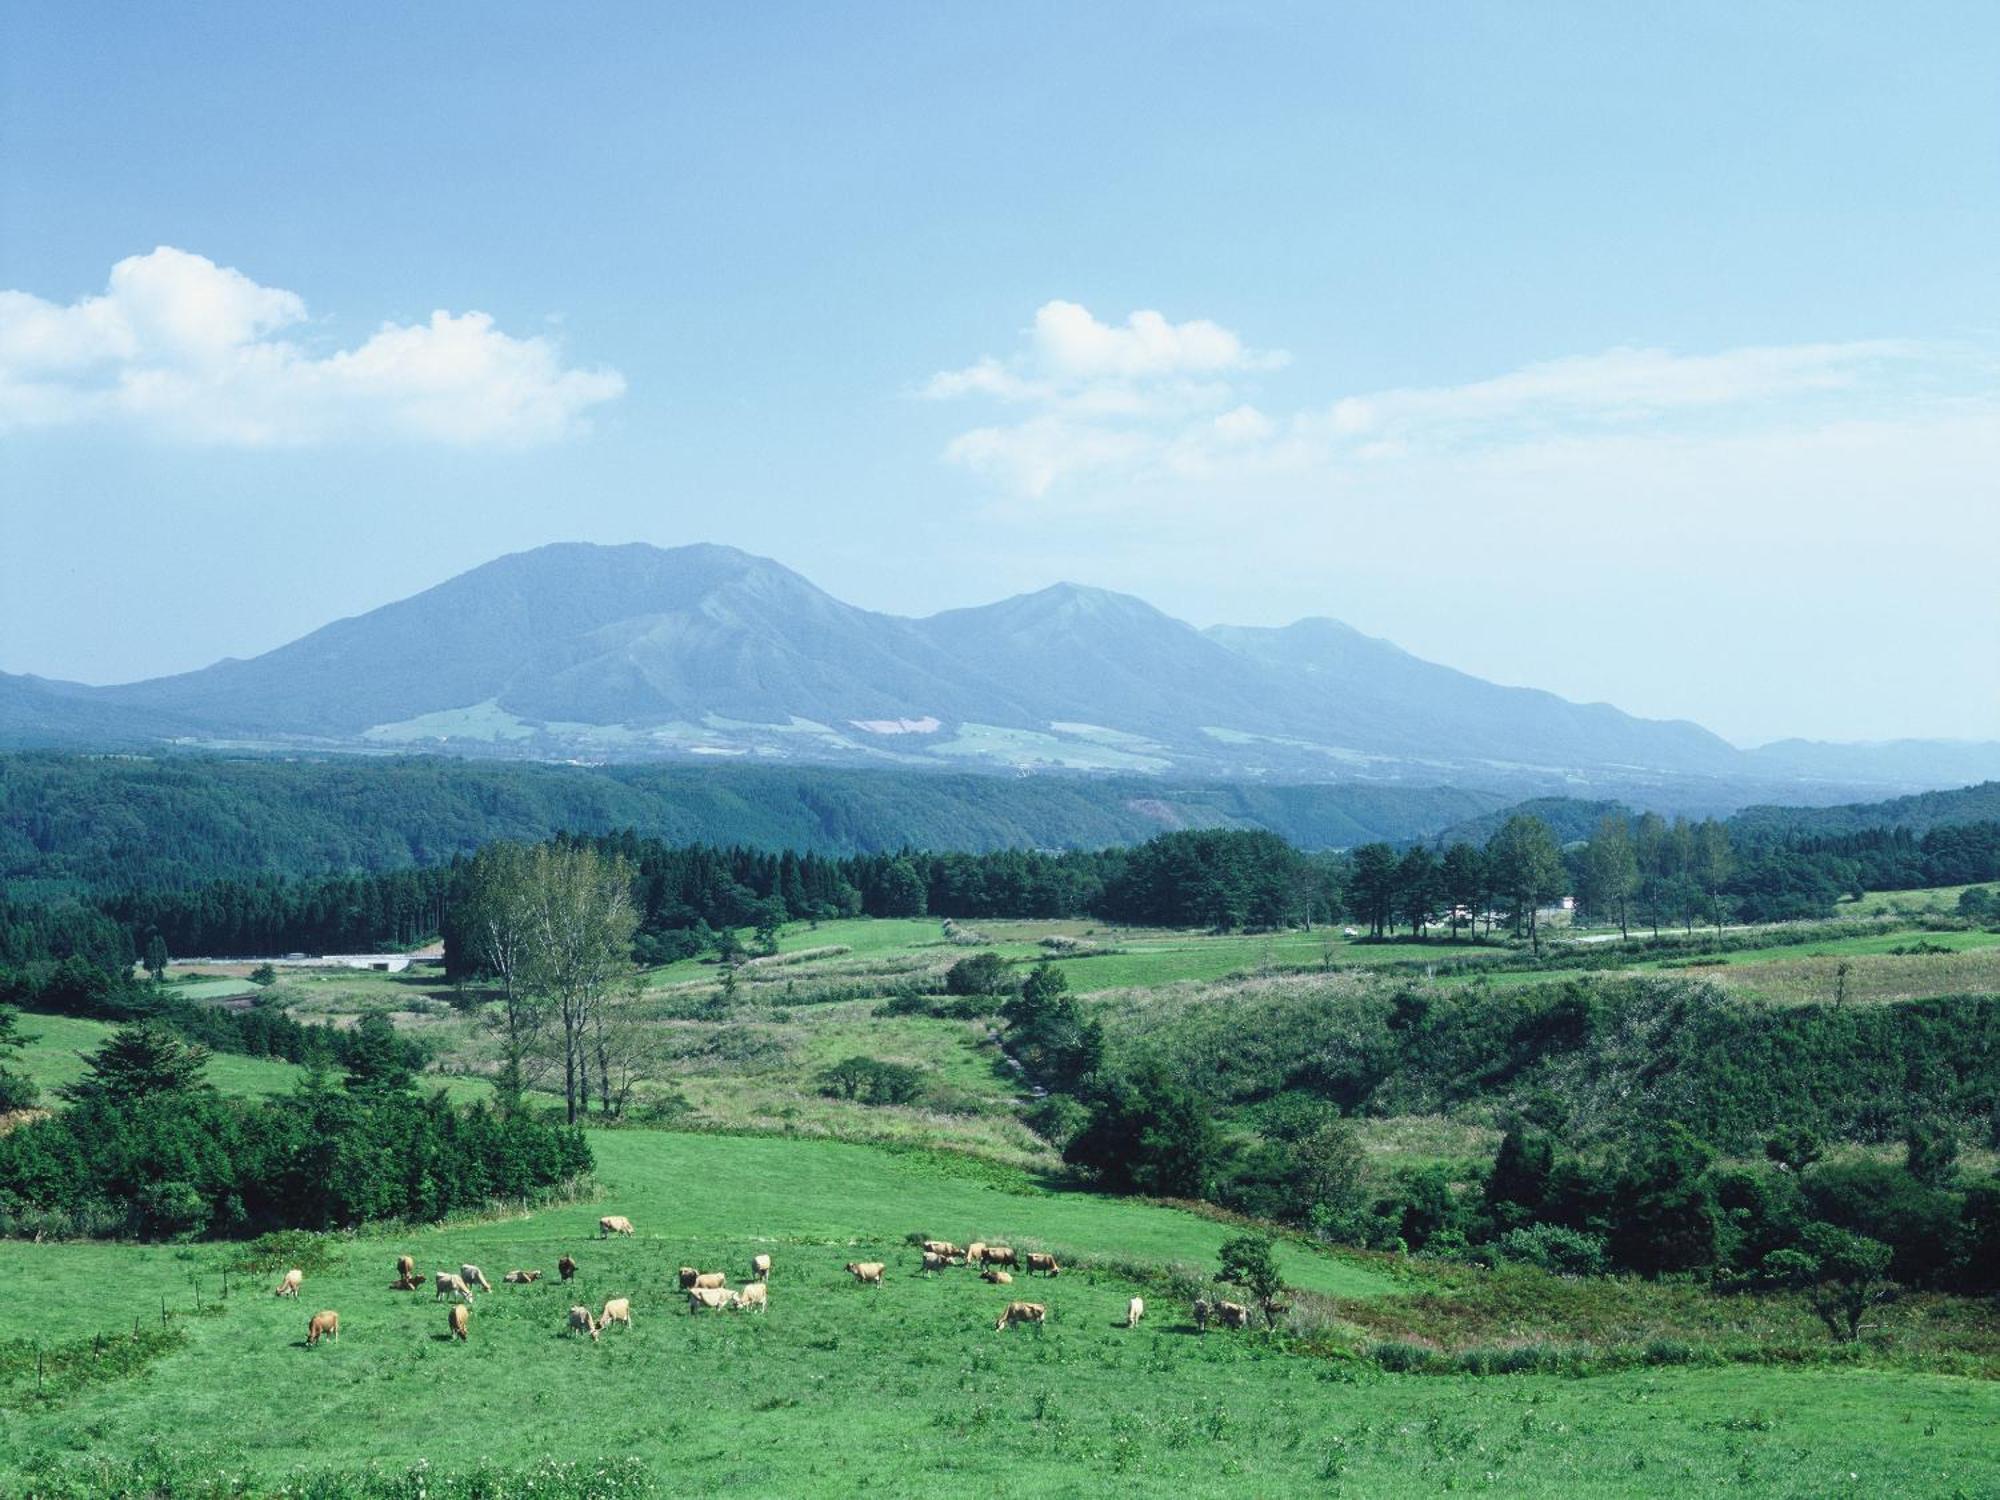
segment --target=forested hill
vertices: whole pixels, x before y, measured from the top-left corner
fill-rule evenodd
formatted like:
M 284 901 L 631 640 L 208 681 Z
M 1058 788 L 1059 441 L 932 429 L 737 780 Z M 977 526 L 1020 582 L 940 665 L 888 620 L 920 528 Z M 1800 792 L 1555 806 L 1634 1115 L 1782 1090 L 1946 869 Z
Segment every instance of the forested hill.
M 2000 821 L 2000 782 L 1987 782 L 1959 789 L 1929 792 L 1884 801 L 1821 807 L 1758 805 L 1745 808 L 1726 819 L 1733 836 L 1748 843 L 1766 843 L 1786 839 L 1900 829 L 1919 836 L 1939 827 Z M 1529 814 L 1541 819 L 1564 845 L 1588 838 L 1605 815 L 1631 816 L 1635 810 L 1617 801 L 1553 797 L 1534 799 L 1484 812 L 1439 832 L 1436 841 L 1483 843 L 1513 814 Z
M 1758 805 L 1744 808 L 1730 819 L 1732 829 L 1740 835 L 1755 839 L 1812 835 L 1836 835 L 1884 828 L 1903 829 L 1919 835 L 1941 826 L 2000 821 L 2000 781 L 1990 781 L 1954 790 L 1926 792 L 1879 802 L 1816 807 Z
M 976 852 L 1007 848 L 1078 849 L 1130 844 L 1183 826 L 1265 828 L 1308 850 L 1422 837 L 1495 807 L 1500 797 L 1468 790 L 1351 785 L 1275 786 L 1164 784 L 1155 781 L 716 765 L 591 767 L 504 764 L 439 758 L 290 760 L 20 753 L 0 756 L 0 877 L 20 896 L 56 887 L 173 889 L 224 877 L 385 871 L 435 864 L 495 840 L 535 841 L 561 830 L 596 833 L 627 829 L 674 844 L 700 843 L 840 855 L 915 848 Z

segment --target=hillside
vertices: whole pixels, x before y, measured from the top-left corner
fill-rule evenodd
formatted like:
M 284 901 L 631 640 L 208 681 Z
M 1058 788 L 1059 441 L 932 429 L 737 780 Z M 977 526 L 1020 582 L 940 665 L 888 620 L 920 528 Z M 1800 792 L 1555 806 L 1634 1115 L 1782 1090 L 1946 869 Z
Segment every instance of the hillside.
M 604 832 L 628 829 L 667 840 L 842 854 L 900 849 L 1092 848 L 1139 842 L 1163 830 L 1204 826 L 1263 827 L 1313 849 L 1420 836 L 1496 805 L 1493 795 L 1453 789 L 1356 785 L 1267 787 L 1062 777 L 1014 778 L 929 772 L 733 766 L 541 766 L 434 758 L 288 760 L 205 756 L 93 757 L 37 752 L 0 755 L 0 879 L 108 886 L 178 886 L 219 876 L 389 870 L 438 863 L 498 839 L 537 840 L 561 830 Z
M 1934 791 L 1882 801 L 1821 807 L 1802 807 L 1758 805 L 1744 808 L 1730 819 L 1733 829 L 1752 837 L 1848 833 L 1880 828 L 1906 829 L 1917 835 L 1943 825 L 2000 821 L 2000 781 L 1991 780 L 1957 789 Z
M 1194 629 L 1136 598 L 1072 584 L 915 620 L 847 605 L 780 564 L 727 547 L 558 544 L 500 558 L 409 598 L 330 625 L 256 658 L 110 688 L 0 675 L 0 744 L 114 749 L 165 742 L 281 751 L 422 749 L 488 757 L 629 762 L 681 758 L 1291 781 L 1325 778 L 1499 789 L 1516 795 L 1589 792 L 1703 808 L 1949 784 L 1972 766 L 2000 775 L 2000 746 L 1781 746 L 1744 753 L 1693 723 L 1641 720 L 1606 704 L 1574 704 L 1547 692 L 1497 685 L 1420 659 L 1327 618 L 1276 629 Z

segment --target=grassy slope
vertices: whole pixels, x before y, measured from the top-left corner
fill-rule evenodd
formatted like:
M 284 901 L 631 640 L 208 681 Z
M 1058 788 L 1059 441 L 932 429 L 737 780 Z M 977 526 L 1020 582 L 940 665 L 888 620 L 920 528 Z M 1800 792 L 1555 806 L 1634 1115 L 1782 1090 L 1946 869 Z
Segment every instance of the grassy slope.
M 95 1052 L 116 1028 L 108 1024 L 84 1019 L 36 1014 L 22 1014 L 18 1029 L 36 1040 L 20 1054 L 21 1067 L 44 1091 L 44 1105 L 55 1102 L 47 1097 L 54 1089 L 82 1077 L 85 1068 L 80 1053 Z M 282 1061 L 215 1052 L 206 1070 L 209 1081 L 224 1092 L 247 1095 L 265 1095 L 289 1092 L 301 1078 L 303 1069 Z
M 960 1273 L 930 1281 L 911 1273 L 903 1233 L 990 1234 L 1147 1258 L 1204 1259 L 1224 1231 L 1175 1211 L 1084 1197 L 1011 1193 L 921 1158 L 829 1143 L 629 1134 L 597 1137 L 606 1199 L 517 1220 L 356 1240 L 341 1267 L 310 1278 L 302 1303 L 272 1300 L 259 1282 L 218 1317 L 186 1319 L 191 1342 L 136 1379 L 91 1390 L 56 1408 L 12 1411 L 0 1428 L 0 1493 L 18 1491 L 20 1466 L 36 1454 L 130 1452 L 155 1437 L 261 1471 L 424 1458 L 439 1466 L 613 1450 L 645 1458 L 674 1493 L 837 1494 L 962 1483 L 1005 1494 L 1298 1493 L 1351 1482 L 1357 1493 L 1413 1495 L 1454 1487 L 1517 1495 L 1701 1493 L 1744 1482 L 1768 1494 L 1981 1495 L 2000 1485 L 2000 1393 L 1975 1381 L 1862 1372 L 1674 1371 L 1584 1381 L 1348 1376 L 1345 1365 L 1271 1352 L 1253 1337 L 1191 1334 L 1177 1308 L 1156 1305 L 1138 1333 L 1117 1327 L 1130 1286 L 1110 1274 L 1075 1274 L 1019 1291 L 1050 1304 L 1049 1330 L 996 1336 L 990 1321 L 1006 1294 Z M 188 1308 L 191 1269 L 212 1289 L 223 1250 L 0 1244 L 0 1273 L 52 1337 L 157 1315 L 160 1294 Z M 559 1332 L 571 1292 L 548 1283 L 480 1298 L 469 1346 L 451 1345 L 435 1302 L 387 1290 L 390 1255 L 402 1248 L 429 1266 L 476 1259 L 490 1272 L 575 1253 L 589 1298 L 632 1294 L 637 1324 L 594 1347 Z M 770 1315 L 685 1317 L 664 1284 L 681 1261 L 734 1268 L 756 1248 L 775 1257 Z M 1293 1257 L 1292 1275 L 1352 1294 L 1380 1289 L 1368 1274 L 1334 1258 Z M 343 1342 L 312 1352 L 300 1346 L 306 1315 L 323 1305 L 343 1312 Z M 897 1264 L 882 1289 L 855 1287 L 838 1269 L 847 1258 L 880 1254 Z M 590 1238 L 598 1212 L 626 1210 L 640 1229 L 631 1241 Z

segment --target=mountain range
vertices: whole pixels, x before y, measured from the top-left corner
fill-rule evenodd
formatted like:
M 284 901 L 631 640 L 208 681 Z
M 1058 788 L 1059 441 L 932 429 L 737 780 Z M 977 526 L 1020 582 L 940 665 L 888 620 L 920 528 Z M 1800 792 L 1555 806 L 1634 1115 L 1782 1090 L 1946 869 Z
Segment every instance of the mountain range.
M 1923 741 L 1852 747 L 1789 741 L 1746 752 L 1693 723 L 1650 720 L 1524 688 L 1500 686 L 1424 660 L 1330 618 L 1273 628 L 1194 628 L 1133 597 L 1071 584 L 917 620 L 848 606 L 778 563 L 728 547 L 558 544 L 500 558 L 404 600 L 332 624 L 259 657 L 108 688 L 0 674 L 0 739 L 10 744 L 107 747 L 155 744 L 273 750 L 417 751 L 608 762 L 680 757 L 1282 780 L 1363 779 L 1731 804 L 1772 797 L 1827 801 L 1855 791 L 1910 791 L 2000 776 L 2000 745 Z

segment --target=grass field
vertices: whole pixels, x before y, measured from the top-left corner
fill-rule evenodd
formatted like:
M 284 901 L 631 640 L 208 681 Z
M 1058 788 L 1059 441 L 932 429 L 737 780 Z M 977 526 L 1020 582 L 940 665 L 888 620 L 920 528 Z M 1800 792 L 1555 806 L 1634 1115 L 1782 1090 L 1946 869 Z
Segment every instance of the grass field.
M 20 1055 L 20 1067 L 43 1089 L 45 1106 L 55 1102 L 50 1096 L 54 1089 L 84 1076 L 83 1054 L 96 1051 L 115 1028 L 107 1024 L 84 1019 L 37 1014 L 21 1016 L 18 1029 L 35 1040 Z M 221 1053 L 212 1055 L 207 1072 L 208 1080 L 224 1092 L 247 1095 L 268 1095 L 288 1092 L 296 1086 L 304 1070 L 283 1061 Z
M 1184 1494 L 1629 1495 L 1745 1489 L 1771 1495 L 1991 1495 L 2000 1485 L 2000 1392 L 1983 1381 L 1878 1372 L 1733 1368 L 1647 1371 L 1596 1379 L 1392 1376 L 1346 1361 L 1287 1353 L 1252 1334 L 1193 1334 L 1182 1309 L 1157 1298 L 1138 1331 L 1119 1326 L 1132 1284 L 1107 1268 L 1011 1288 L 1050 1306 L 1048 1329 L 995 1334 L 991 1321 L 1008 1294 L 959 1272 L 928 1280 L 912 1270 L 907 1232 L 1040 1243 L 1109 1260 L 1207 1262 L 1226 1229 L 1190 1215 L 1136 1203 L 1026 1190 L 1022 1180 L 929 1157 L 823 1142 L 622 1133 L 596 1136 L 603 1198 L 518 1219 L 344 1239 L 297 1303 L 268 1296 L 273 1276 L 245 1279 L 222 1311 L 195 1316 L 193 1274 L 213 1301 L 229 1249 L 0 1243 L 0 1274 L 50 1342 L 157 1322 L 163 1295 L 186 1341 L 140 1373 L 42 1403 L 20 1373 L 0 1387 L 0 1493 L 34 1495 L 47 1478 L 164 1445 L 210 1472 L 250 1473 L 264 1492 L 292 1470 L 429 1462 L 434 1471 L 614 1452 L 643 1460 L 665 1494 L 901 1495 L 943 1486 L 1002 1495 Z M 550 1281 L 478 1299 L 469 1344 L 452 1344 L 432 1298 L 389 1291 L 391 1256 L 404 1249 L 432 1265 L 548 1266 L 565 1250 L 581 1262 L 578 1298 L 633 1297 L 635 1323 L 594 1345 L 561 1332 L 572 1291 Z M 756 1250 L 774 1256 L 770 1313 L 687 1316 L 667 1285 L 681 1262 L 735 1271 Z M 1351 1260 L 1290 1251 L 1287 1275 L 1340 1297 L 1374 1298 L 1392 1287 Z M 341 1343 L 303 1348 L 305 1318 L 321 1306 L 342 1312 Z M 892 1261 L 884 1287 L 857 1287 L 839 1268 L 854 1257 Z M 600 1242 L 592 1226 L 608 1210 L 632 1216 L 638 1235 Z

